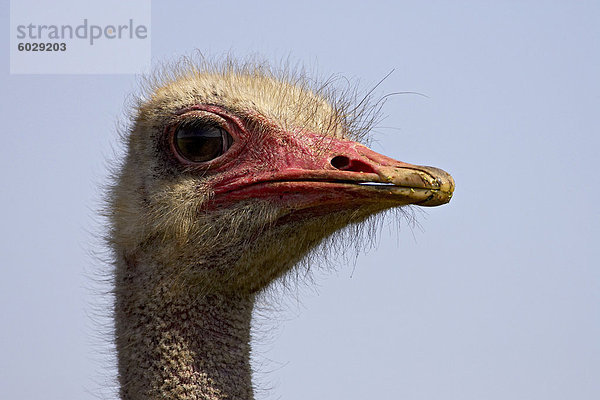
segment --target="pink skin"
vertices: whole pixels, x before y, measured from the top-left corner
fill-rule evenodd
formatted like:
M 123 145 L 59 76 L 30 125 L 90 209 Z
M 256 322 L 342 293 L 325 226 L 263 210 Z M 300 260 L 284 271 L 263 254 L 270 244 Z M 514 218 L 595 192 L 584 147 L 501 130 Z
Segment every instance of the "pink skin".
M 180 157 L 172 146 L 173 153 L 183 165 L 211 174 L 209 178 L 215 195 L 210 207 L 220 207 L 249 198 L 267 199 L 293 209 L 302 209 L 327 206 L 346 207 L 367 202 L 386 202 L 398 205 L 407 204 L 438 205 L 449 201 L 454 185 L 451 177 L 443 171 L 434 168 L 417 166 L 398 161 L 375 152 L 356 142 L 305 131 L 291 132 L 283 130 L 261 116 L 251 116 L 254 120 L 259 119 L 262 126 L 271 131 L 265 133 L 250 134 L 243 120 L 220 107 L 211 105 L 196 105 L 180 112 L 183 118 L 186 113 L 200 110 L 214 113 L 226 121 L 226 128 L 235 141 L 232 147 L 222 155 L 208 162 L 194 163 Z M 442 187 L 447 192 L 442 199 L 431 200 L 433 195 L 423 196 L 422 191 L 436 191 Z M 374 186 L 359 183 L 379 183 Z M 415 190 L 422 192 L 415 196 Z M 171 136 L 175 129 L 170 128 Z

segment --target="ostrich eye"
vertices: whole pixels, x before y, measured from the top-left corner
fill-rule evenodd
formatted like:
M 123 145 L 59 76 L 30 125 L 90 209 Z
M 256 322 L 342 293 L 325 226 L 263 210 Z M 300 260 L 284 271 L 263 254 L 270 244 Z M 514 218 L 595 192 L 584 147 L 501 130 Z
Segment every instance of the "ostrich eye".
M 216 158 L 226 152 L 233 143 L 233 139 L 227 131 L 218 127 L 196 123 L 188 124 L 184 123 L 177 128 L 174 137 L 174 141 L 175 147 L 180 156 L 192 162 L 205 162 Z

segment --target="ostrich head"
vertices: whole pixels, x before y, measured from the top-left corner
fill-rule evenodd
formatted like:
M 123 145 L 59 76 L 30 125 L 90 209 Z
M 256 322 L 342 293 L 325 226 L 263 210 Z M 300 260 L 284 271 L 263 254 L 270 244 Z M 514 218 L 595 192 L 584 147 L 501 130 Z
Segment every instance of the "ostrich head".
M 144 335 L 153 335 L 152 328 L 139 328 L 154 318 L 158 327 L 167 319 L 175 327 L 191 314 L 182 304 L 198 298 L 217 295 L 221 298 L 245 298 L 257 293 L 288 271 L 325 238 L 341 228 L 358 223 L 386 209 L 411 204 L 434 206 L 449 202 L 455 185 L 450 175 L 436 168 L 416 166 L 395 160 L 375 152 L 356 141 L 364 129 L 363 102 L 353 105 L 329 93 L 326 85 L 317 90 L 307 79 L 293 77 L 279 78 L 265 66 L 226 64 L 216 68 L 186 67 L 178 70 L 153 87 L 137 106 L 132 126 L 126 137 L 127 153 L 110 194 L 111 243 L 115 256 L 117 349 L 129 355 L 120 357 L 120 375 L 130 388 L 142 378 L 128 378 L 138 359 L 131 344 Z M 230 372 L 211 378 L 224 393 Z M 173 309 L 163 309 L 165 304 L 180 304 Z M 205 364 L 195 364 L 193 371 L 201 370 Z M 198 318 L 204 318 L 211 312 L 203 311 Z M 149 366 L 154 361 L 141 357 Z
M 360 116 L 357 109 L 331 99 L 330 94 L 311 91 L 305 82 L 292 82 L 279 79 L 263 67 L 234 69 L 231 65 L 218 71 L 189 70 L 155 90 L 139 107 L 128 140 L 128 153 L 112 198 L 113 241 L 119 252 L 128 257 L 152 257 L 161 264 L 174 266 L 166 274 L 176 283 L 198 285 L 205 290 L 256 292 L 285 272 L 325 237 L 348 224 L 357 223 L 374 214 L 389 208 L 410 204 L 435 207 L 450 200 L 454 186 L 452 178 L 440 169 L 410 165 L 381 155 L 354 141 Z

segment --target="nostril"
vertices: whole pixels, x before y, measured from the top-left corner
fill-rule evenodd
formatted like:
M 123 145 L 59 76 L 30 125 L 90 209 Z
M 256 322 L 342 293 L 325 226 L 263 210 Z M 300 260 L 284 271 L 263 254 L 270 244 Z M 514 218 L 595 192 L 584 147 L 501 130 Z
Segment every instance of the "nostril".
M 332 158 L 330 162 L 333 167 L 337 169 L 344 170 L 351 164 L 349 158 L 345 156 L 337 156 L 333 158 Z
M 375 170 L 368 164 L 362 161 L 358 160 L 353 160 L 345 156 L 337 156 L 332 158 L 330 162 L 333 167 L 339 170 L 349 171 L 356 172 L 375 173 Z

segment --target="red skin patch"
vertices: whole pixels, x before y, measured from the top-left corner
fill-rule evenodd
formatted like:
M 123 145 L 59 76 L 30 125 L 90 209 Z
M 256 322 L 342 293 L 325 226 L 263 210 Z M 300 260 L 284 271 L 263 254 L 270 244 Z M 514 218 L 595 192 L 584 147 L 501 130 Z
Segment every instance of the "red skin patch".
M 180 157 L 172 146 L 174 153 L 178 160 L 192 169 L 197 169 L 207 176 L 215 195 L 208 207 L 221 207 L 247 199 L 256 198 L 266 199 L 292 209 L 303 209 L 324 206 L 336 206 L 344 208 L 362 203 L 386 202 L 398 205 L 418 203 L 428 199 L 422 194 L 413 198 L 414 190 L 437 190 L 442 181 L 432 174 L 440 170 L 404 163 L 375 152 L 356 142 L 305 131 L 290 132 L 281 129 L 261 116 L 251 116 L 254 121 L 260 118 L 261 132 L 250 132 L 242 119 L 217 106 L 209 105 L 198 105 L 180 112 L 181 117 L 198 110 L 214 113 L 226 121 L 226 128 L 234 140 L 232 147 L 222 155 L 208 162 L 194 163 Z M 374 186 L 363 183 L 379 183 Z M 170 128 L 171 136 L 175 129 Z

